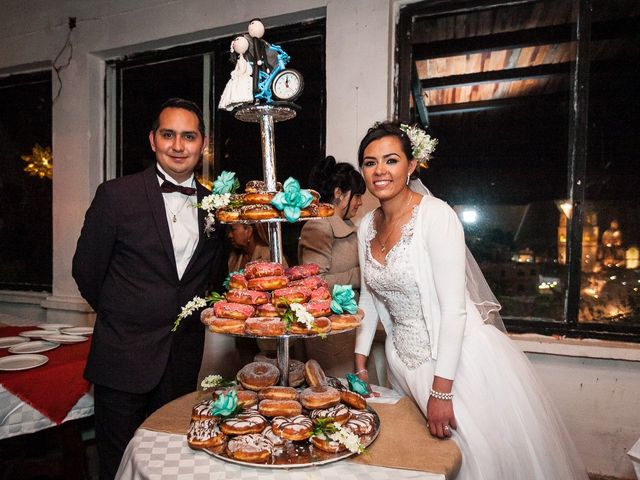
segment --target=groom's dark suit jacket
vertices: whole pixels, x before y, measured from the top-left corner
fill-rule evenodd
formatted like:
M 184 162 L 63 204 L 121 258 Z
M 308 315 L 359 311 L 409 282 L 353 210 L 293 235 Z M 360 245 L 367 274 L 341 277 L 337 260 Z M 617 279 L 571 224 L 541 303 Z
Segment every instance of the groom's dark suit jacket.
M 85 376 L 90 382 L 131 393 L 147 393 L 159 383 L 171 355 L 171 370 L 182 377 L 179 382 L 191 384 L 195 390 L 204 345 L 204 327 L 196 314 L 183 321 L 177 332 L 171 333 L 172 325 L 182 306 L 196 295 L 203 296 L 213 279 L 218 277 L 223 258 L 222 228 L 218 227 L 210 237 L 204 234 L 204 211 L 198 210 L 200 234 L 199 242 L 182 278 L 178 277 L 164 203 L 154 165 L 140 173 L 108 181 L 100 185 L 86 216 L 73 261 L 73 276 L 82 295 L 96 312 L 97 316 Z M 197 201 L 211 193 L 197 182 Z

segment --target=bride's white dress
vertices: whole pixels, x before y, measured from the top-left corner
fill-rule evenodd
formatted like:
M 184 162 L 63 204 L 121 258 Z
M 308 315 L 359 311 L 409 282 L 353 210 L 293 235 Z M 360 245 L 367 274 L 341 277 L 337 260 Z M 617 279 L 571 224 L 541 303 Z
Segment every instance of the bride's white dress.
M 527 358 L 503 333 L 494 327 L 483 323 L 478 312 L 474 309 L 467 312 L 467 320 L 478 323 L 463 339 L 461 354 L 453 386 L 453 406 L 458 428 L 452 435 L 463 453 L 462 467 L 457 478 L 461 480 L 498 480 L 537 479 L 552 480 L 587 479 L 586 472 L 562 421 Z M 426 416 L 426 407 L 436 365 L 430 354 L 430 339 L 422 315 L 422 308 L 415 278 L 416 265 L 410 250 L 410 244 L 418 208 L 416 205 L 410 221 L 403 227 L 401 240 L 388 252 L 384 266 L 373 258 L 369 247 L 376 234 L 374 222 L 370 222 L 366 237 L 366 249 L 364 276 L 368 287 L 382 299 L 393 321 L 393 330 L 386 340 L 386 352 L 392 386 L 413 398 Z

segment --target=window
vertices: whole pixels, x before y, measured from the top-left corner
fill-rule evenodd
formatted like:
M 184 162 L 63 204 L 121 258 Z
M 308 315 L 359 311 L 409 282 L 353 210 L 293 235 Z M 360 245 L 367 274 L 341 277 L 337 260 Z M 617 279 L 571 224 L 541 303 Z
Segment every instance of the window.
M 423 2 L 402 8 L 398 30 L 398 115 L 402 121 L 421 122 L 440 143 L 422 179 L 435 194 L 453 205 L 463 221 L 467 242 L 503 307 L 502 313 L 509 331 L 533 331 L 581 336 L 640 339 L 640 270 L 637 263 L 640 227 L 636 208 L 640 201 L 638 163 L 633 154 L 638 151 L 639 101 L 632 92 L 639 79 L 633 65 L 640 55 L 640 4 L 629 0 L 486 2 L 479 0 L 475 2 Z
M 52 187 L 50 155 L 52 132 L 51 71 L 14 75 L 0 79 L 0 288 L 18 290 L 51 291 L 52 281 Z M 31 157 L 26 162 L 22 157 Z

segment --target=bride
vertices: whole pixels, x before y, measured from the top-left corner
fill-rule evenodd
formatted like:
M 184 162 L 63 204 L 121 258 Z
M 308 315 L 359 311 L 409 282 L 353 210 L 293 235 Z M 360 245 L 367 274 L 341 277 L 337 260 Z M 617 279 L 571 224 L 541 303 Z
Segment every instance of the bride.
M 425 416 L 430 433 L 440 438 L 453 437 L 464 455 L 458 479 L 486 480 L 545 479 L 587 479 L 586 472 L 560 417 L 526 357 L 494 323 L 501 325 L 497 311 L 499 307 L 465 245 L 463 229 L 454 211 L 444 202 L 432 196 L 416 178 L 417 157 L 428 157 L 429 148 L 414 139 L 428 137 L 421 131 L 392 123 L 380 123 L 370 128 L 360 144 L 358 157 L 367 188 L 380 201 L 380 207 L 364 217 L 358 231 L 360 264 L 362 273 L 360 305 L 365 311 L 365 319 L 357 334 L 355 357 L 356 374 L 364 381 L 369 381 L 365 366 L 379 318 L 387 331 L 386 352 L 392 387 L 413 398 Z

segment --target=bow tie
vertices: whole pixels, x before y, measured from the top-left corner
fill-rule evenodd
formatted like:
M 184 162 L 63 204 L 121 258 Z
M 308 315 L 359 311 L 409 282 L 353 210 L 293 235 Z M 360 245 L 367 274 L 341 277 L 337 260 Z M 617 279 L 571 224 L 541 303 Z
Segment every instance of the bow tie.
M 156 168 L 156 174 L 164 181 L 160 186 L 161 191 L 164 193 L 169 193 L 178 192 L 188 196 L 195 195 L 196 193 L 196 188 L 181 186 L 167 180 L 164 174 Z

